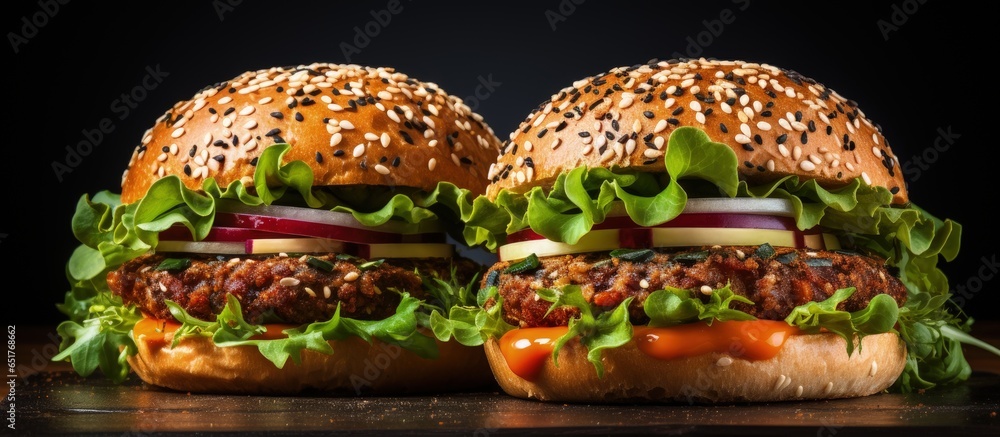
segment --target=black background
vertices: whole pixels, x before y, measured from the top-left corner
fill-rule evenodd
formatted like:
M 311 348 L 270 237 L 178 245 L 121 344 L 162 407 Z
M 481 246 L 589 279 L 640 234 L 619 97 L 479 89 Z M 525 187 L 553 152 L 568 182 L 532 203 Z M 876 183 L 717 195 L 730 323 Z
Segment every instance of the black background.
M 123 168 L 144 131 L 170 106 L 210 84 L 230 79 L 246 70 L 323 61 L 389 66 L 420 80 L 435 82 L 452 95 L 482 97 L 468 102 L 504 138 L 538 104 L 573 81 L 615 67 L 684 55 L 763 62 L 799 71 L 858 102 L 869 118 L 880 124 L 901 162 L 915 165 L 919 157 L 925 166 L 907 172 L 911 200 L 940 217 L 953 218 L 964 225 L 963 251 L 955 261 L 942 266 L 953 287 L 966 287 L 963 309 L 975 318 L 997 318 L 993 260 L 997 255 L 993 225 L 997 138 L 986 134 L 987 112 L 994 99 L 995 75 L 985 60 L 995 55 L 989 11 L 945 1 L 797 2 L 729 1 L 659 2 L 576 0 L 525 2 L 436 2 L 400 0 L 398 14 L 383 12 L 390 2 L 280 2 L 221 0 L 198 2 L 130 2 L 118 5 L 32 0 L 3 5 L 5 86 L 2 188 L 0 234 L 4 322 L 14 324 L 58 323 L 63 317 L 55 308 L 68 288 L 64 265 L 76 243 L 68 225 L 79 196 L 107 189 L 117 192 Z M 66 148 L 85 140 L 105 118 L 113 126 L 60 182 L 51 164 L 66 161 Z M 126 113 L 118 102 L 124 93 L 136 100 Z M 947 130 L 957 136 L 951 144 L 935 140 Z M 392 18 L 385 26 L 374 24 L 374 14 Z M 367 24 L 374 37 L 355 40 Z M 162 80 L 154 83 L 145 76 L 158 70 Z M 345 54 L 346 43 L 360 51 Z

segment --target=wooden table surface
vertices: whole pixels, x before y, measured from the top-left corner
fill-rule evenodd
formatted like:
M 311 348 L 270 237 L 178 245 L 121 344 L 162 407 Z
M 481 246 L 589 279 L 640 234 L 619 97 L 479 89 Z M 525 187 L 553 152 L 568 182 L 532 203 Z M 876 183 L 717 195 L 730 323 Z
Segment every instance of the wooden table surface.
M 704 406 L 683 404 L 631 405 L 590 405 L 536 402 L 513 398 L 497 390 L 429 396 L 382 397 L 269 396 L 196 395 L 168 391 L 146 385 L 134 378 L 118 386 L 99 376 L 84 379 L 72 372 L 68 365 L 42 359 L 55 353 L 58 340 L 49 329 L 17 328 L 18 363 L 23 372 L 14 381 L 14 416 L 16 434 L 47 435 L 180 435 L 201 434 L 224 435 L 311 435 L 339 433 L 358 435 L 585 435 L 661 434 L 686 435 L 784 435 L 839 436 L 859 433 L 953 435 L 1000 434 L 1000 358 L 971 347 L 965 352 L 975 374 L 964 384 L 909 394 L 880 394 L 858 399 Z M 975 336 L 1000 347 L 1000 322 L 980 322 L 975 327 Z M 11 403 L 5 401 L 5 425 L 9 425 Z

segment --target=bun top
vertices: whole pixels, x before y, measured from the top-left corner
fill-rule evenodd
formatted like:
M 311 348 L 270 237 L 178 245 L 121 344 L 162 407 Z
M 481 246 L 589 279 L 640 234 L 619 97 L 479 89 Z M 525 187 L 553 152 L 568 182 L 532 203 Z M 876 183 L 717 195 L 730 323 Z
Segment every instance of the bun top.
M 251 71 L 206 88 L 167 111 L 145 135 L 133 153 L 122 179 L 122 202 L 131 203 L 142 198 L 151 184 L 166 175 L 177 175 L 190 189 L 200 189 L 205 179 L 214 177 L 221 187 L 239 179 L 250 187 L 258 157 L 267 146 L 285 142 L 291 145 L 283 161 L 302 160 L 313 169 L 315 186 L 350 185 L 406 186 L 432 190 L 439 181 L 447 181 L 481 195 L 487 186 L 486 171 L 498 154 L 500 142 L 490 127 L 459 98 L 447 94 L 434 83 L 418 81 L 391 68 L 316 63 Z
M 549 187 L 560 173 L 582 165 L 656 172 L 664 171 L 663 155 L 671 132 L 682 125 L 702 128 L 713 141 L 729 145 L 737 155 L 741 180 L 763 182 L 788 175 L 817 180 L 821 186 L 832 188 L 844 185 L 856 178 L 890 189 L 895 204 L 909 202 L 899 163 L 877 125 L 867 119 L 855 103 L 814 80 L 793 71 L 758 63 L 699 59 L 695 60 L 652 62 L 648 64 L 616 68 L 607 73 L 584 78 L 561 90 L 529 114 L 501 147 L 501 154 L 487 172 L 491 183 L 486 194 L 493 200 L 501 189 L 524 193 L 535 186 Z

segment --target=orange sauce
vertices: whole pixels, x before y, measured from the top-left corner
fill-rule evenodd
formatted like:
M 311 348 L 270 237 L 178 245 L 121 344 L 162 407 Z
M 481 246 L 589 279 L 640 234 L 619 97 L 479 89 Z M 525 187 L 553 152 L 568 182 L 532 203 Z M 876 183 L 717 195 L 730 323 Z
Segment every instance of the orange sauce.
M 715 322 L 710 326 L 704 323 L 692 323 L 669 327 L 635 327 L 633 337 L 639 350 L 651 357 L 664 360 L 697 356 L 710 353 L 724 353 L 734 358 L 749 360 L 765 360 L 776 356 L 789 336 L 797 334 L 799 330 L 782 321 L 757 320 L 744 321 Z M 537 377 L 545 362 L 552 353 L 556 340 L 567 332 L 567 327 L 551 327 L 547 328 L 526 328 L 511 330 L 500 339 L 499 347 L 511 371 L 528 381 Z
M 144 334 L 146 337 L 145 341 L 154 347 L 162 347 L 167 345 L 166 334 L 173 333 L 182 325 L 178 322 L 171 320 L 156 319 L 145 317 L 133 326 L 133 337 L 137 339 Z M 267 340 L 284 338 L 287 336 L 281 331 L 297 327 L 297 325 L 285 324 L 265 324 L 266 332 L 252 337 L 252 339 L 262 339 Z

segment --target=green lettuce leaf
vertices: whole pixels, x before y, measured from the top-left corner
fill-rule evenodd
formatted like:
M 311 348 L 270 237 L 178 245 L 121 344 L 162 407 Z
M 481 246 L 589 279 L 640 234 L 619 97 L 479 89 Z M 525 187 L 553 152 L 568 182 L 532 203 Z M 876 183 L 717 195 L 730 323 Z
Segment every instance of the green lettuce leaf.
M 603 349 L 617 348 L 631 341 L 633 334 L 632 325 L 629 321 L 628 306 L 634 298 L 629 297 L 611 311 L 597 312 L 584 298 L 580 286 L 568 285 L 558 289 L 540 289 L 535 292 L 541 299 L 552 302 L 549 312 L 559 307 L 570 306 L 580 309 L 580 316 L 569 320 L 567 333 L 556 340 L 552 354 L 554 364 L 558 367 L 558 353 L 568 341 L 577 338 L 588 351 L 587 358 L 594 365 L 599 377 L 603 377 L 604 367 L 601 357 Z
M 856 292 L 855 287 L 851 287 L 838 290 L 826 300 L 818 302 L 812 302 L 796 307 L 785 320 L 789 325 L 798 327 L 806 333 L 813 334 L 818 333 L 824 330 L 834 333 L 844 338 L 847 344 L 847 352 L 850 356 L 856 347 L 860 347 L 862 338 L 867 335 L 884 333 L 893 331 L 898 318 L 898 306 L 896 302 L 891 296 L 884 294 L 875 295 L 864 309 L 853 312 L 838 310 L 837 306 Z
M 755 320 L 756 318 L 744 312 L 729 308 L 734 301 L 752 305 L 754 303 L 745 297 L 735 294 L 728 285 L 724 287 L 715 289 L 709 297 L 709 302 L 705 303 L 696 295 L 701 293 L 685 289 L 670 287 L 652 292 L 646 299 L 643 305 L 644 311 L 650 319 L 649 326 L 662 327 L 701 321 L 711 325 L 714 321 L 747 320 Z
M 573 243 L 601 222 L 616 203 L 621 203 L 632 220 L 645 227 L 665 223 L 681 213 L 689 197 L 785 198 L 791 203 L 797 226 L 803 230 L 818 226 L 837 236 L 844 248 L 877 254 L 885 258 L 888 266 L 897 270 L 909 293 L 906 305 L 898 310 L 899 329 L 910 351 L 910 363 L 896 387 L 903 390 L 962 381 L 968 374 L 959 343 L 978 345 L 959 333 L 970 333 L 972 321 L 953 314 L 947 278 L 938 267 L 939 261 L 953 261 L 959 252 L 963 226 L 951 220 L 938 218 L 914 204 L 892 205 L 893 194 L 887 189 L 855 179 L 838 188 L 823 188 L 814 180 L 802 180 L 792 175 L 756 185 L 739 179 L 738 164 L 727 146 L 713 144 L 703 132 L 691 126 L 672 131 L 664 155 L 665 168 L 662 174 L 639 173 L 627 168 L 610 169 L 579 167 L 559 176 L 550 190 L 537 187 L 523 194 L 501 189 L 491 204 L 480 202 L 466 203 L 461 215 L 469 224 L 464 233 L 467 243 L 495 249 L 507 234 L 529 228 L 551 240 Z M 854 329 L 870 330 L 889 311 L 884 298 L 878 298 L 870 312 L 846 316 L 821 307 L 811 307 L 796 315 L 798 323 L 829 323 L 846 334 Z M 694 314 L 693 301 L 684 305 L 674 302 L 675 317 Z
M 201 192 L 187 188 L 177 176 L 169 175 L 154 182 L 141 200 L 124 206 L 119 195 L 108 191 L 81 196 L 72 220 L 72 231 L 80 243 L 67 262 L 66 273 L 70 288 L 57 308 L 68 317 L 59 330 L 63 340 L 55 360 L 69 360 L 82 376 L 98 370 L 120 382 L 129 372 L 126 356 L 136 353 L 129 332 L 141 317 L 135 308 L 124 306 L 119 298 L 112 295 L 105 280 L 106 274 L 123 263 L 153 250 L 158 243 L 158 233 L 173 226 L 185 226 L 196 240 L 204 238 L 211 229 L 219 201 L 233 201 L 248 205 L 276 204 L 318 208 L 349 213 L 365 225 L 376 226 L 393 219 L 413 224 L 417 229 L 440 227 L 440 223 L 454 223 L 478 205 L 483 209 L 484 201 L 473 198 L 470 191 L 443 181 L 430 191 L 407 187 L 377 187 L 361 190 L 351 187 L 314 187 L 312 170 L 302 162 L 283 163 L 282 158 L 291 147 L 287 144 L 277 144 L 264 150 L 258 160 L 252 186 L 246 186 L 239 180 L 221 188 L 212 178 L 204 180 Z M 470 288 L 454 300 L 439 301 L 431 308 L 409 296 L 399 305 L 397 314 L 383 321 L 358 321 L 337 316 L 328 321 L 289 331 L 289 338 L 281 340 L 250 340 L 261 327 L 247 325 L 238 314 L 238 302 L 229 303 L 214 323 L 199 321 L 183 314 L 179 307 L 171 306 L 172 314 L 186 321 L 177 337 L 209 334 L 220 345 L 252 344 L 277 365 L 290 358 L 296 361 L 302 349 L 324 350 L 325 340 L 348 334 L 370 340 L 375 338 L 403 347 L 425 357 L 437 356 L 434 338 L 418 333 L 428 326 L 431 312 L 445 314 L 459 301 L 470 307 L 475 297 Z M 462 239 L 463 227 L 447 226 L 445 230 Z M 483 223 L 493 227 L 495 220 L 486 219 Z

